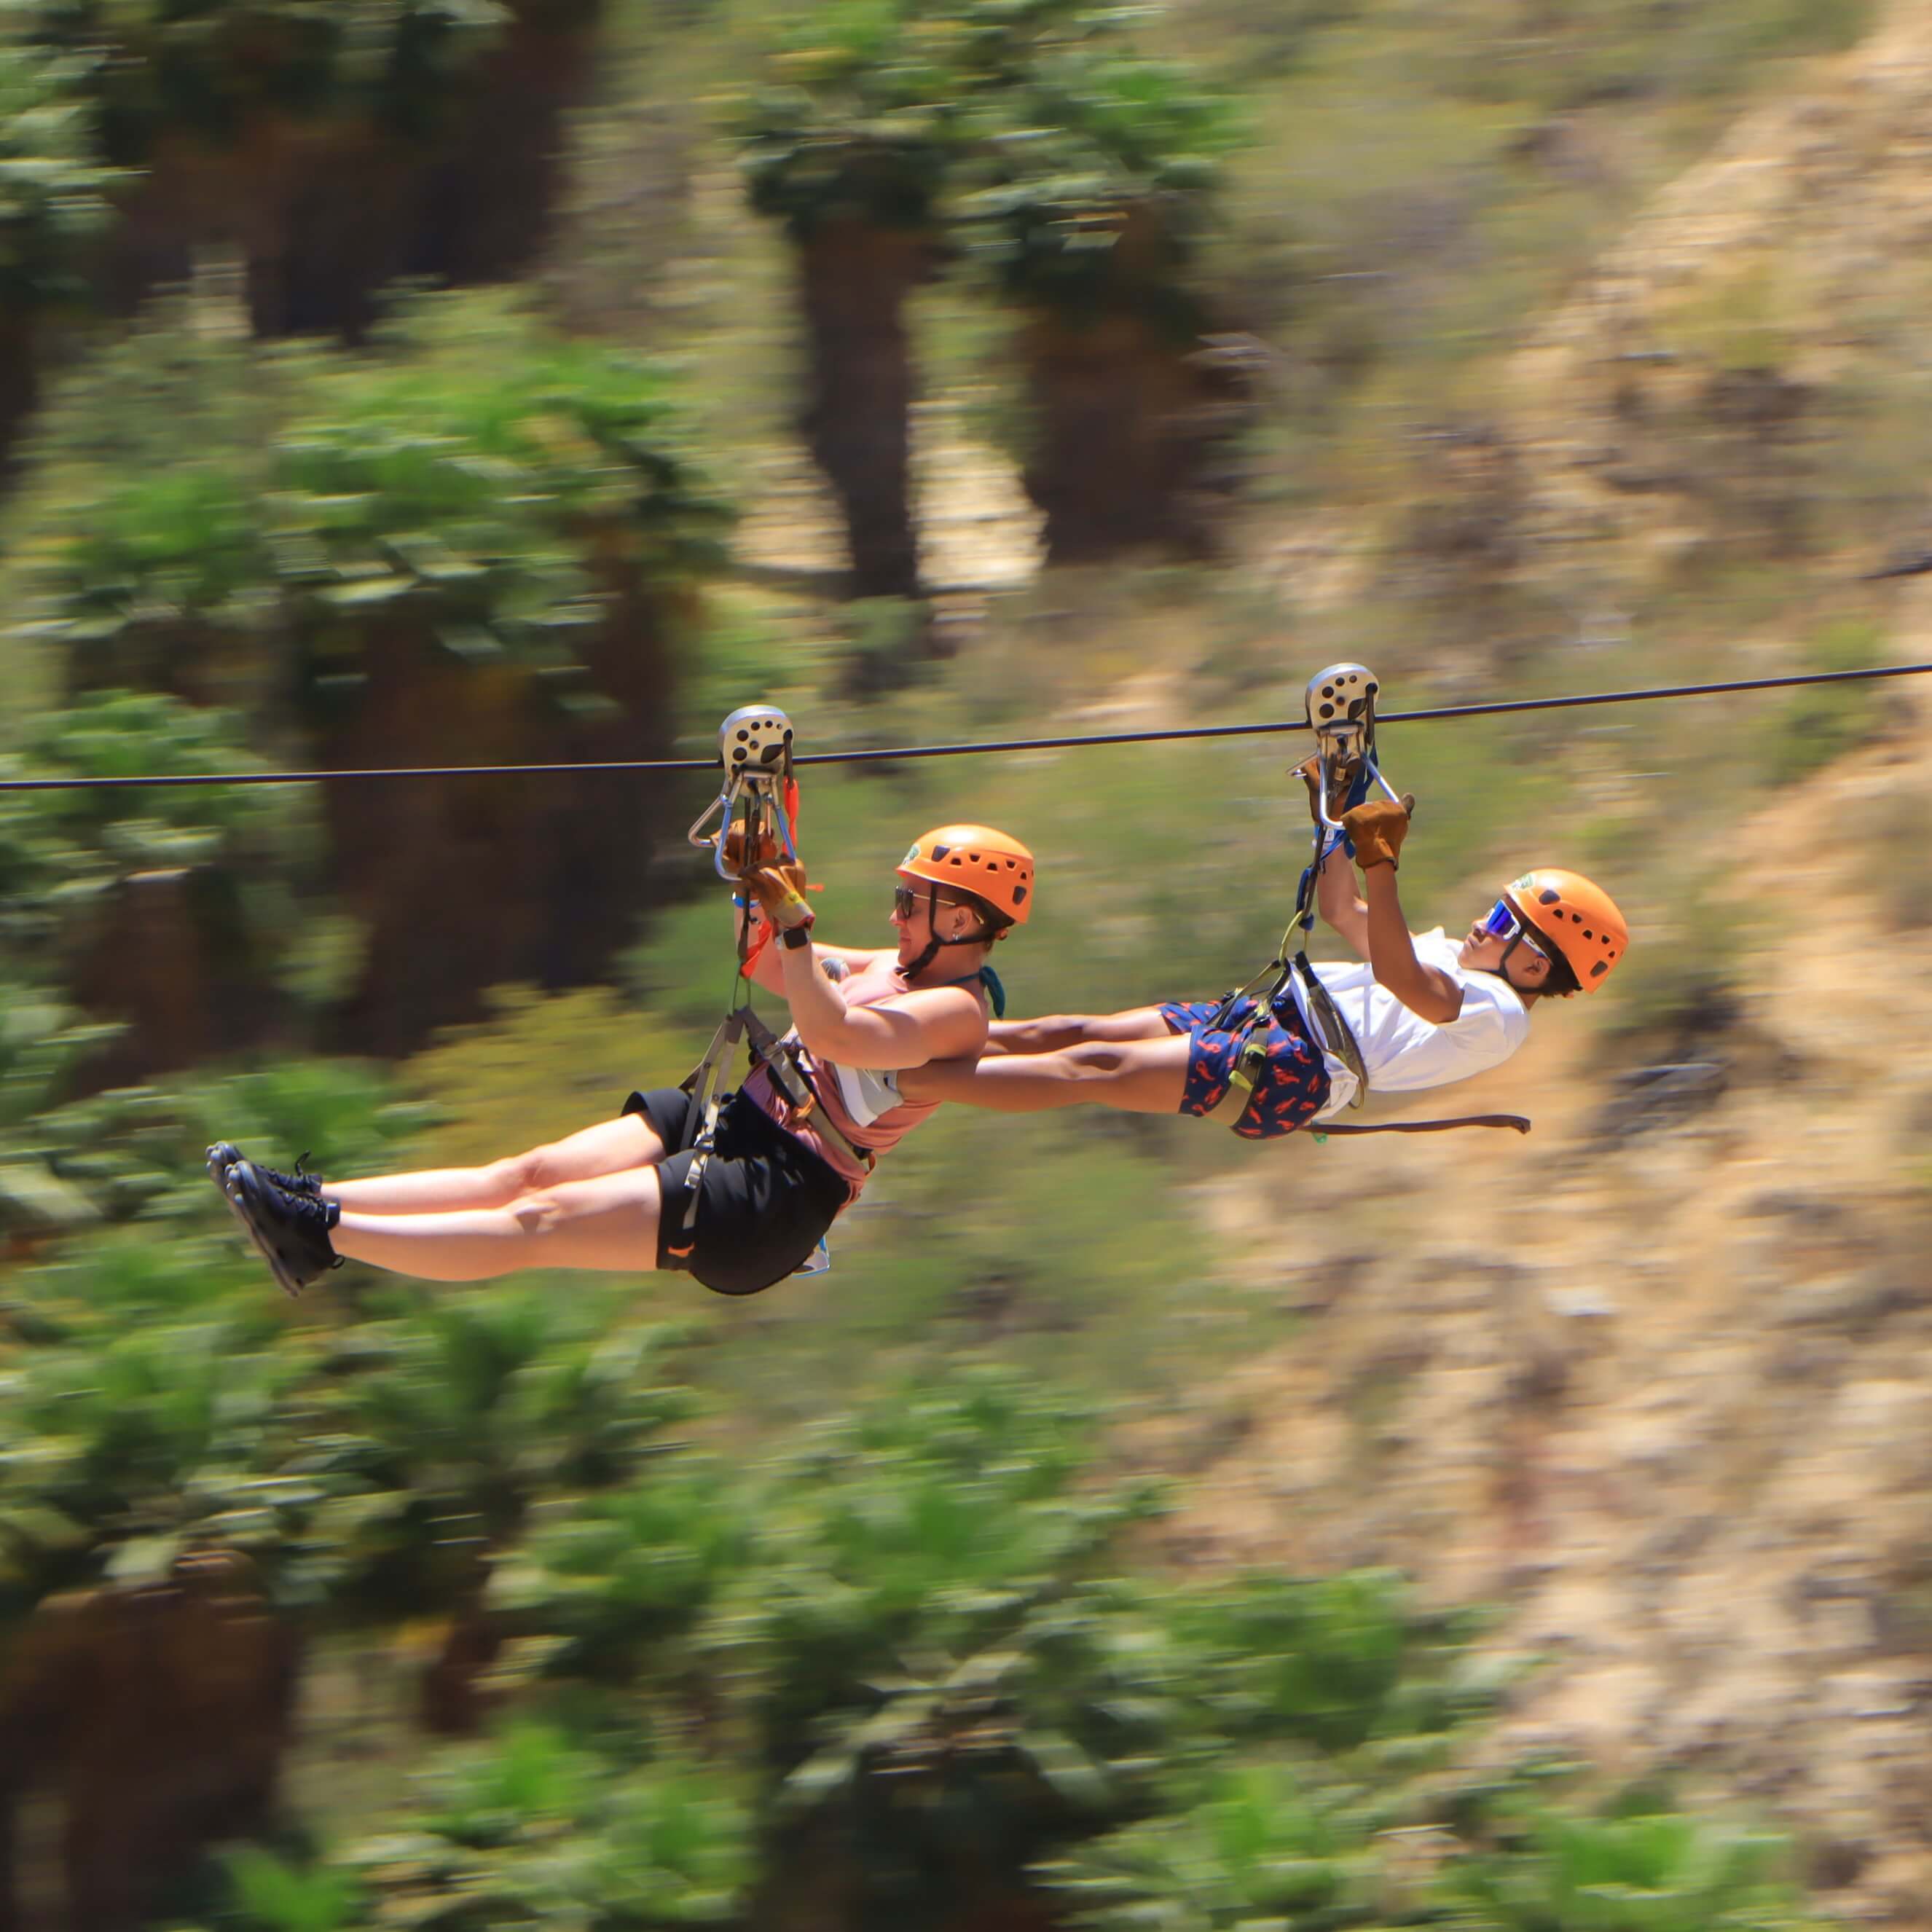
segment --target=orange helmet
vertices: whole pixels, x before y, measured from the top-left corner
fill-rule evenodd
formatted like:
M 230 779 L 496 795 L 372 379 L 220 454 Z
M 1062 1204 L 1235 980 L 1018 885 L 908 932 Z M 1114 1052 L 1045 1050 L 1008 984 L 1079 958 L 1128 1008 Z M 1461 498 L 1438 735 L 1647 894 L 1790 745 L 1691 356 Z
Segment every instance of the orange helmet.
M 979 824 L 952 824 L 928 831 L 916 841 L 898 869 L 900 876 L 954 888 L 972 896 L 1005 923 L 1024 924 L 1030 914 L 1034 878 L 1034 861 L 1030 850 L 1012 836 Z
M 1570 967 L 1581 990 L 1588 992 L 1598 986 L 1628 949 L 1628 929 L 1624 918 L 1607 892 L 1586 878 L 1565 869 L 1541 868 L 1525 873 L 1506 887 L 1503 896 L 1519 915 L 1556 950 Z

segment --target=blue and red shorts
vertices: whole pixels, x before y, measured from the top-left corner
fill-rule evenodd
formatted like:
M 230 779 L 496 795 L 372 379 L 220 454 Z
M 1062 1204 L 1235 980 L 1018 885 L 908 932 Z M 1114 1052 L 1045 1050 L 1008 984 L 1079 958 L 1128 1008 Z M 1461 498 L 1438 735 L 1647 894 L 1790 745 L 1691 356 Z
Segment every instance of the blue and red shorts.
M 1264 1019 L 1266 1061 L 1251 1101 L 1233 1130 L 1240 1137 L 1259 1140 L 1286 1136 L 1312 1120 L 1329 1098 L 1330 1082 L 1322 1054 L 1308 1035 L 1292 992 L 1285 990 Z M 1227 1093 L 1242 1031 L 1258 1004 L 1252 994 L 1236 1002 L 1220 1028 L 1213 1024 L 1221 1012 L 1221 1002 L 1163 1002 L 1158 1010 L 1172 1031 L 1190 1037 L 1189 1058 L 1180 1112 L 1198 1116 L 1209 1113 Z

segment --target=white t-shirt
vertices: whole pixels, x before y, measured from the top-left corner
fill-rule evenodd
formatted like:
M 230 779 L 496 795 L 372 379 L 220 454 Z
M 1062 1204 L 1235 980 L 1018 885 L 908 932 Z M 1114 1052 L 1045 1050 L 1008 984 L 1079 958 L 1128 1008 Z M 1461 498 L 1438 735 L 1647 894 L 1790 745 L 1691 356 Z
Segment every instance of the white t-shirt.
M 1355 1035 L 1372 1093 L 1410 1091 L 1462 1080 L 1498 1065 L 1510 1056 L 1528 1036 L 1529 1014 L 1523 1000 L 1497 974 L 1465 969 L 1457 963 L 1458 945 L 1440 927 L 1413 937 L 1418 959 L 1447 974 L 1463 988 L 1462 1007 L 1456 1020 L 1438 1026 L 1417 1016 L 1376 982 L 1366 962 L 1310 962 Z M 1347 1105 L 1358 1085 L 1353 1073 L 1332 1055 L 1324 1054 L 1331 1094 L 1317 1118 L 1329 1118 Z M 1292 982 L 1306 1019 L 1306 994 L 1298 976 Z M 1318 1041 L 1320 1032 L 1311 1024 L 1310 1036 Z

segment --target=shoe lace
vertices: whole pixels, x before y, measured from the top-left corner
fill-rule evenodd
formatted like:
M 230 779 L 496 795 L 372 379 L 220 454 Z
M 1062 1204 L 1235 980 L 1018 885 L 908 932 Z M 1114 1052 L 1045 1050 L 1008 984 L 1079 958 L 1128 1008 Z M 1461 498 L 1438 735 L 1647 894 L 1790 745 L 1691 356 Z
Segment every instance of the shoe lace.
M 311 1154 L 307 1149 L 297 1158 L 292 1174 L 266 1168 L 260 1169 L 264 1176 L 285 1194 L 298 1198 L 314 1198 L 319 1196 L 322 1180 L 321 1174 L 306 1169 Z

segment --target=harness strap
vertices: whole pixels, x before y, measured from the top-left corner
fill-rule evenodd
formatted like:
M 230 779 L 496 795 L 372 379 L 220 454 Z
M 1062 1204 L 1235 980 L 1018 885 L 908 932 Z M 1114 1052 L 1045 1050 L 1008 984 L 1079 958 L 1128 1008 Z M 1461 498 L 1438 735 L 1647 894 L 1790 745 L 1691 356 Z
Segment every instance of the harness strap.
M 665 1243 L 667 1253 L 679 1260 L 688 1258 L 694 1243 L 696 1215 L 704 1172 L 710 1159 L 718 1114 L 726 1096 L 716 1088 L 718 1072 L 743 1034 L 745 1019 L 751 1016 L 748 1007 L 735 1007 L 718 1026 L 698 1064 L 680 1084 L 692 1102 L 686 1110 L 684 1149 L 696 1148 L 696 1156 L 687 1168 L 674 1238 Z
M 868 1173 L 876 1166 L 876 1154 L 854 1142 L 824 1111 L 810 1078 L 798 1056 L 796 1044 L 782 1039 L 748 1008 L 742 1010 L 746 1030 L 752 1055 L 768 1070 L 788 1104 L 790 1116 L 787 1125 L 793 1126 L 816 1114 L 816 1129 L 829 1133 L 844 1147 L 862 1169 Z

